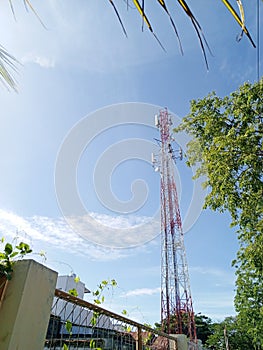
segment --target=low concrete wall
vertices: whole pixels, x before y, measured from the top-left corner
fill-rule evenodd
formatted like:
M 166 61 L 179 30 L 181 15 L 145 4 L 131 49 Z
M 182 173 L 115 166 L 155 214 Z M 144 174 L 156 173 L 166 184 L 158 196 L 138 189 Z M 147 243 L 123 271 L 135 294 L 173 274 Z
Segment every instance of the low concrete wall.
M 43 349 L 52 304 L 56 285 L 57 273 L 32 260 L 24 260 L 16 262 L 12 279 L 8 282 L 0 312 L 0 350 L 34 350 Z

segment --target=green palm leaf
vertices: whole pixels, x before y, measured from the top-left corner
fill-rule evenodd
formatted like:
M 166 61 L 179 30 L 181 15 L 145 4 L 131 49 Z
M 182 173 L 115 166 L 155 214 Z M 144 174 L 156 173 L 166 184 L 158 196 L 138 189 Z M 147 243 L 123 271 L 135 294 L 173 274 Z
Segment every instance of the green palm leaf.
M 152 27 L 144 11 L 144 10 L 140 4 L 137 0 L 133 0 L 134 3 L 137 9 L 142 17 L 144 21 L 148 27 L 148 28 L 154 36 L 157 41 L 164 51 L 166 51 L 162 44 L 155 33 L 154 32 Z
M 201 26 L 192 12 L 190 8 L 185 0 L 177 0 L 180 5 L 183 9 L 186 14 L 190 19 L 198 37 L 198 38 L 203 54 L 207 69 L 208 69 L 208 62 L 207 58 L 206 49 L 207 48 L 211 55 L 212 54 L 210 48 L 202 30 Z M 242 29 L 241 35 L 239 37 L 239 41 L 243 33 L 245 33 L 254 47 L 256 46 L 248 30 L 245 25 L 245 19 L 243 6 L 241 0 L 236 0 L 239 8 L 240 17 L 229 2 L 228 0 L 222 0 L 225 5 Z M 160 45 L 165 50 L 163 46 L 159 40 L 154 32 L 149 20 L 144 11 L 146 1 L 142 0 L 141 3 L 137 0 L 132 1 L 142 17 L 143 21 L 147 25 L 149 29 L 155 37 Z M 179 35 L 177 29 L 171 16 L 167 8 L 166 4 L 164 0 L 157 0 L 169 17 L 169 18 L 174 29 L 176 35 L 179 42 L 180 51 L 183 53 L 182 47 Z M 127 8 L 129 7 L 129 2 L 130 1 L 126 0 Z M 110 0 L 112 4 L 113 4 L 113 0 Z
M 250 34 L 245 25 L 244 20 L 244 12 L 242 4 L 243 3 L 239 0 L 237 0 L 237 1 L 241 15 L 241 19 L 234 9 L 230 3 L 226 0 L 222 0 L 222 1 L 235 19 L 238 23 L 242 29 L 242 33 L 243 32 L 246 34 L 254 48 L 256 48 L 256 46 Z
M 11 55 L 0 45 L 0 81 L 8 88 L 14 89 L 16 92 L 16 83 L 11 72 L 17 72 L 16 68 L 18 61 Z M 206 52 L 206 47 L 211 52 L 211 51 L 199 23 L 193 14 L 185 0 L 177 0 L 186 14 L 190 19 L 197 34 L 206 65 L 208 70 L 208 64 Z M 239 8 L 240 17 L 228 0 L 221 0 L 238 23 L 242 29 L 241 35 L 239 37 L 239 41 L 244 32 L 254 47 L 256 46 L 245 24 L 245 20 L 244 11 L 241 0 L 236 0 Z M 145 12 L 145 1 L 141 0 L 141 5 L 138 0 L 132 0 L 136 8 L 142 17 L 142 22 L 146 24 L 149 29 L 164 51 L 165 49 L 155 33 Z M 177 29 L 164 0 L 157 0 L 167 14 L 173 27 L 178 40 L 181 53 L 183 53 L 181 42 Z M 30 9 L 38 19 L 42 25 L 46 28 L 44 24 L 32 5 L 30 0 L 23 0 L 26 10 Z M 109 0 L 121 25 L 123 32 L 127 37 L 127 33 L 124 26 L 118 11 L 113 0 Z M 16 20 L 13 4 L 13 0 L 8 0 L 14 17 Z M 128 8 L 129 6 L 129 1 L 125 0 Z
M 15 57 L 8 53 L 4 47 L 0 45 L 0 81 L 8 90 L 11 89 L 17 92 L 17 87 L 16 82 L 13 76 L 12 72 L 15 73 L 17 72 L 17 66 L 19 63 Z M 29 0 L 23 0 L 26 9 L 30 8 L 30 9 L 38 19 L 44 28 L 46 28 L 44 24 Z M 15 11 L 13 6 L 13 2 L 12 0 L 8 0 L 9 2 L 10 7 L 15 20 L 16 20 Z
M 176 27 L 172 17 L 171 16 L 165 3 L 163 0 L 157 0 L 169 17 L 170 21 L 172 25 L 178 40 L 180 50 L 182 55 L 183 55 L 183 51 L 181 41 Z
M 9 89 L 10 88 L 16 91 L 17 91 L 16 82 L 13 76 L 10 71 L 17 72 L 17 68 L 16 67 L 19 62 L 11 55 L 0 45 L 0 80 L 3 85 Z
M 208 65 L 207 57 L 205 49 L 205 48 L 205 44 L 208 49 L 211 54 L 211 51 L 208 44 L 206 39 L 204 35 L 201 27 L 199 23 L 195 17 L 187 4 L 184 0 L 178 0 L 179 3 L 182 7 L 187 15 L 190 19 L 193 25 L 198 37 L 200 45 L 202 50 L 206 65 L 208 71 L 209 68 Z

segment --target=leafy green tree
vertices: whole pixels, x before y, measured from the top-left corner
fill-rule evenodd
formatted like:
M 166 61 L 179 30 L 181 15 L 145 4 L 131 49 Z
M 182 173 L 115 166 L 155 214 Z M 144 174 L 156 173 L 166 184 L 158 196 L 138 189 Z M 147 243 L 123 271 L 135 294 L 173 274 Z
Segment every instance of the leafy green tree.
M 212 335 L 213 328 L 212 324 L 212 320 L 208 317 L 200 313 L 199 312 L 196 316 L 195 314 L 195 322 L 197 337 L 197 339 L 201 340 L 203 344 L 205 344 L 209 336 Z
M 227 317 L 223 322 L 217 323 L 213 323 L 212 328 L 213 334 L 209 335 L 205 345 L 208 349 L 219 350 L 226 350 L 226 345 L 227 343 L 230 350 L 252 350 L 257 348 L 253 347 L 249 339 L 244 335 L 242 331 L 239 327 L 236 317 Z
M 205 175 L 206 179 L 204 184 L 210 191 L 206 198 L 205 207 L 222 212 L 228 211 L 232 218 L 232 226 L 236 226 L 240 247 L 236 258 L 233 262 L 237 274 L 235 305 L 240 323 L 244 324 L 244 331 L 254 345 L 262 349 L 259 344 L 263 344 L 263 234 L 263 194 L 262 177 L 263 151 L 262 146 L 263 124 L 263 80 L 254 84 L 246 83 L 229 96 L 221 98 L 212 93 L 203 99 L 191 102 L 191 112 L 184 119 L 176 131 L 184 130 L 194 137 L 188 144 L 188 166 L 198 165 L 195 178 Z

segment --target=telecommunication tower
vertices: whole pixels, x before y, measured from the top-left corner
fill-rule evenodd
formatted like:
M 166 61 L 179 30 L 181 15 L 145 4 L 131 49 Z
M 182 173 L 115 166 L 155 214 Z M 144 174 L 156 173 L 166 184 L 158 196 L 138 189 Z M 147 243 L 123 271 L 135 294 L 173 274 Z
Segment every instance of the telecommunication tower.
M 155 124 L 159 128 L 161 140 L 158 140 L 160 147 L 160 151 L 157 156 L 153 155 L 152 159 L 155 170 L 160 172 L 161 182 L 161 321 L 163 331 L 169 334 L 187 334 L 191 341 L 196 342 L 196 332 L 190 286 L 188 268 L 184 243 L 184 238 L 174 173 L 174 165 L 176 158 L 182 158 L 182 151 L 179 151 L 177 157 L 172 147 L 172 123 L 171 116 L 166 109 L 159 112 L 159 115 L 155 116 Z

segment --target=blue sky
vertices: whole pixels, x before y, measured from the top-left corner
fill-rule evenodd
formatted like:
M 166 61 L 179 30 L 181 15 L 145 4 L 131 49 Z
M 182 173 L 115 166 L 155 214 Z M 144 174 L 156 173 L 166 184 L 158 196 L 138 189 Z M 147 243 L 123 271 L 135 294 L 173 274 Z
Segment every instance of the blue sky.
M 18 94 L 1 89 L 0 94 L 2 128 L 0 132 L 1 167 L 0 198 L 0 225 L 2 234 L 9 240 L 18 233 L 32 245 L 35 252 L 45 250 L 47 258 L 46 264 L 61 274 L 67 274 L 74 270 L 92 291 L 102 279 L 115 278 L 119 287 L 106 298 L 106 306 L 118 312 L 125 308 L 131 317 L 142 322 L 153 323 L 160 320 L 160 243 L 158 224 L 153 218 L 159 209 L 159 176 L 150 165 L 151 151 L 159 152 L 154 138 L 158 138 L 158 132 L 154 127 L 154 115 L 160 108 L 167 107 L 175 116 L 175 124 L 189 112 L 190 100 L 204 97 L 213 90 L 222 96 L 228 94 L 245 81 L 255 82 L 257 78 L 257 53 L 245 36 L 240 42 L 235 41 L 240 29 L 221 2 L 196 1 L 189 4 L 201 24 L 214 56 L 208 55 L 210 69 L 207 73 L 197 37 L 189 20 L 175 3 L 167 1 L 181 38 L 185 55 L 180 54 L 176 38 L 168 19 L 158 4 L 147 5 L 153 28 L 166 49 L 165 53 L 146 27 L 141 32 L 141 19 L 134 8 L 127 9 L 124 1 L 116 2 L 129 36 L 124 36 L 110 3 L 106 1 L 52 1 L 32 2 L 47 28 L 43 28 L 32 12 L 26 12 L 21 4 L 15 4 L 16 22 L 7 3 L 1 5 L 0 41 L 22 64 L 16 77 L 18 82 Z M 230 265 L 238 245 L 234 231 L 229 229 L 229 216 L 200 210 L 204 193 L 191 181 L 192 171 L 182 162 L 177 162 L 176 169 L 182 216 L 186 228 L 185 241 L 195 313 L 200 311 L 216 320 L 233 314 L 234 272 Z M 85 216 L 83 223 L 79 219 L 83 212 L 76 210 L 72 221 L 65 217 L 76 205 L 69 199 L 70 189 L 67 184 L 75 184 Z M 256 3 L 244 3 L 247 26 L 256 42 Z M 181 135 L 178 144 L 184 145 L 186 135 Z M 58 166 L 59 159 L 65 167 L 64 174 Z M 58 189 L 62 190 L 62 197 L 57 198 Z

